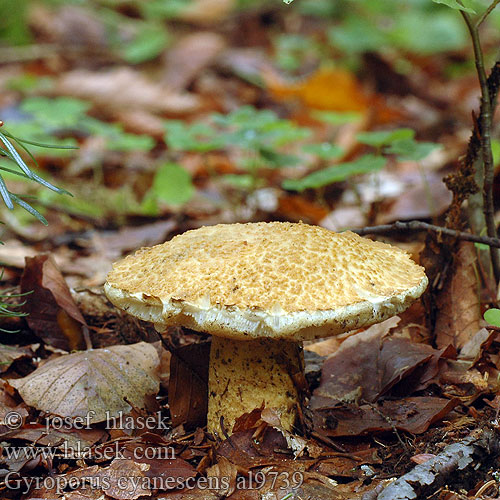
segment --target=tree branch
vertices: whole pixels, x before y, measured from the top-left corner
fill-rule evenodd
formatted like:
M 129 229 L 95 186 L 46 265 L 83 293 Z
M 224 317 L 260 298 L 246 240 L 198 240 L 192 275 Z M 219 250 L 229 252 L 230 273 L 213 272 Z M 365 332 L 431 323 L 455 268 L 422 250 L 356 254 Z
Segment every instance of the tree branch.
M 493 238 L 486 236 L 479 236 L 466 232 L 459 231 L 418 221 L 403 222 L 399 221 L 391 224 L 368 227 L 366 227 L 359 229 L 352 229 L 350 230 L 358 235 L 398 233 L 410 231 L 432 231 L 466 241 L 488 245 L 491 248 L 500 248 L 500 238 Z
M 473 45 L 475 63 L 481 90 L 481 112 L 479 117 L 481 150 L 484 164 L 484 184 L 483 188 L 484 208 L 484 212 L 488 237 L 493 238 L 497 236 L 494 214 L 493 181 L 494 183 L 494 168 L 491 139 L 492 103 L 484 63 L 484 58 L 479 36 L 478 25 L 474 24 L 467 12 L 461 11 L 463 17 L 470 33 Z M 490 245 L 490 253 L 494 275 L 497 283 L 500 282 L 500 252 L 495 248 Z M 495 1 L 490 7 L 494 8 L 498 2 Z

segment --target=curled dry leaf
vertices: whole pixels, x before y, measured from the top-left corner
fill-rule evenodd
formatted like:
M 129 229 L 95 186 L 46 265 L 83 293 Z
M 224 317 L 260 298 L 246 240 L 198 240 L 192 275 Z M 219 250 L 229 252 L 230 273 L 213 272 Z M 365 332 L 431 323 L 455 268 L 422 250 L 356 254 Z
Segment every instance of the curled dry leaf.
M 67 417 L 85 417 L 90 413 L 92 423 L 104 421 L 108 416 L 116 416 L 122 413 L 127 413 L 132 409 L 131 405 L 138 408 L 146 408 L 146 396 L 157 393 L 159 386 L 159 379 L 156 371 L 159 361 L 157 352 L 153 345 L 142 342 L 137 344 L 90 350 L 62 356 L 49 361 L 29 375 L 21 379 L 11 380 L 10 384 L 16 388 L 25 402 L 29 405 L 49 413 Z
M 21 292 L 26 294 L 25 299 L 24 312 L 28 313 L 27 320 L 29 326 L 36 335 L 52 346 L 66 350 L 83 349 L 85 345 L 83 333 L 83 329 L 87 327 L 85 320 L 75 303 L 64 279 L 54 261 L 48 254 L 27 258 L 24 272 L 21 279 Z
M 10 367 L 12 363 L 18 359 L 31 356 L 33 353 L 29 347 L 7 346 L 9 345 L 0 344 L 0 372 L 4 372 Z

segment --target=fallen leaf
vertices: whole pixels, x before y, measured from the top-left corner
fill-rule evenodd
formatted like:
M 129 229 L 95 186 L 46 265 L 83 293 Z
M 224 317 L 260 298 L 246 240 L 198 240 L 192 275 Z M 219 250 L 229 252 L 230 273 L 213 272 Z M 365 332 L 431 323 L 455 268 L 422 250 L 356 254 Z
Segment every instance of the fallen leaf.
M 181 488 L 191 478 L 197 475 L 196 469 L 186 461 L 175 456 L 175 452 L 173 448 L 164 446 L 155 446 L 154 448 L 152 443 L 142 441 L 140 442 L 126 443 L 120 453 L 124 458 L 132 460 L 137 463 L 147 464 L 148 468 L 144 470 L 144 475 L 152 479 L 158 478 L 158 488 L 164 490 Z
M 164 60 L 165 67 L 165 72 L 162 80 L 168 87 L 177 91 L 188 87 L 192 80 L 198 75 L 207 67 L 214 62 L 216 58 L 226 45 L 224 38 L 219 34 L 211 32 L 197 32 L 187 34 L 179 39 L 174 46 L 167 51 Z M 203 5 L 203 11 L 206 12 L 206 7 Z
M 21 291 L 25 296 L 25 304 L 22 310 L 28 314 L 26 319 L 29 326 L 37 336 L 52 346 L 69 351 L 79 349 L 83 349 L 85 345 L 83 329 L 88 327 L 80 311 L 74 301 L 67 285 L 62 275 L 49 255 L 45 254 L 30 258 L 26 258 L 26 266 L 20 282 Z
M 497 333 L 495 331 L 482 328 L 469 340 L 462 347 L 458 356 L 458 360 L 469 361 L 473 367 L 480 358 L 482 354 L 492 343 Z
M 236 490 L 236 481 L 238 473 L 238 468 L 226 458 L 222 456 L 219 456 L 216 464 L 206 469 L 206 475 L 210 485 L 211 479 L 217 487 L 212 489 L 216 491 L 218 495 L 225 496 L 229 496 Z
M 330 437 L 368 435 L 372 433 L 390 431 L 394 429 L 403 430 L 415 434 L 423 433 L 435 422 L 441 419 L 446 415 L 460 402 L 456 399 L 452 400 L 435 397 L 410 397 L 392 401 L 388 400 L 379 405 L 375 404 L 366 404 L 358 407 L 353 405 L 334 408 L 321 408 L 314 411 L 313 421 L 315 431 L 322 435 Z
M 0 344 L 0 372 L 5 372 L 11 365 L 15 360 L 19 359 L 32 356 L 33 354 L 32 350 L 28 347 L 11 346 L 2 344 Z
M 331 406 L 340 401 L 346 403 L 364 400 L 371 402 L 375 401 L 382 395 L 386 393 L 404 378 L 409 376 L 420 366 L 430 361 L 438 352 L 428 345 L 414 343 L 405 338 L 397 337 L 384 338 L 388 331 L 396 325 L 399 318 L 386 321 L 385 329 L 371 327 L 365 331 L 348 337 L 334 353 L 327 358 L 323 365 L 320 386 L 314 391 L 310 406 L 314 409 Z M 413 388 L 416 382 L 414 381 L 408 388 Z
M 299 83 L 288 83 L 277 79 L 276 74 L 265 72 L 263 77 L 271 94 L 277 99 L 298 99 L 309 108 L 336 111 L 353 111 L 366 112 L 369 105 L 369 100 L 351 72 L 340 68 L 321 68 Z
M 102 489 L 109 497 L 119 500 L 134 500 L 144 495 L 150 497 L 152 493 L 147 480 L 146 472 L 149 467 L 145 464 L 140 464 L 132 460 L 115 459 L 109 467 L 104 468 L 99 471 L 98 477 L 105 478 L 109 481 L 108 485 Z
M 208 408 L 208 374 L 210 345 L 209 341 L 180 347 L 172 352 L 170 371 L 169 392 L 169 404 L 173 427 L 183 424 L 187 428 L 200 427 L 205 426 Z
M 29 375 L 23 378 L 9 381 L 10 385 L 16 388 L 27 404 L 45 412 L 68 417 L 85 417 L 90 413 L 92 423 L 104 421 L 109 417 L 115 417 L 129 412 L 133 408 L 145 408 L 147 404 L 146 396 L 154 394 L 159 390 L 159 381 L 156 371 L 159 361 L 157 352 L 153 345 L 142 342 L 137 344 L 111 347 L 103 349 L 96 349 L 65 355 L 49 361 Z
M 446 347 L 449 343 L 458 349 L 464 346 L 477 333 L 480 328 L 479 324 L 481 317 L 479 292 L 478 287 L 478 280 L 475 267 L 477 262 L 477 258 L 474 244 L 467 242 L 462 242 L 454 256 L 453 269 L 439 294 L 436 298 L 437 313 L 434 330 L 435 342 L 438 347 Z
M 161 113 L 184 114 L 196 111 L 200 104 L 198 97 L 191 94 L 175 92 L 164 85 L 149 80 L 139 72 L 127 67 L 121 67 L 106 71 L 93 72 L 79 69 L 68 72 L 60 77 L 54 89 L 55 95 L 64 95 L 89 100 L 102 109 L 113 111 L 125 108 Z

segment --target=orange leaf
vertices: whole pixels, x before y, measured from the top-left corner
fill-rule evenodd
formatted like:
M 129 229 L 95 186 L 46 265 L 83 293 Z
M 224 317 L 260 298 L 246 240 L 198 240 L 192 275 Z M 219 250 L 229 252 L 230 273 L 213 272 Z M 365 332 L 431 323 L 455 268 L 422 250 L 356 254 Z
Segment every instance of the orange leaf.
M 369 106 L 369 100 L 352 73 L 340 68 L 322 68 L 300 82 L 291 84 L 280 80 L 275 74 L 268 73 L 263 75 L 269 90 L 275 98 L 280 100 L 293 98 L 298 99 L 306 106 L 315 109 L 335 111 L 353 111 L 366 112 Z

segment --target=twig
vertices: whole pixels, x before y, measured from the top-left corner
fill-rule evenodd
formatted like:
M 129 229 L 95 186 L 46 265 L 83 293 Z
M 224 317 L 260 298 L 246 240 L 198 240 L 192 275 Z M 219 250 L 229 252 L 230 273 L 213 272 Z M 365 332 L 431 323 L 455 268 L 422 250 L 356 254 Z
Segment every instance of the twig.
M 406 500 L 427 497 L 429 490 L 438 488 L 447 481 L 450 476 L 456 471 L 461 471 L 481 462 L 484 457 L 493 456 L 498 453 L 499 443 L 498 437 L 494 431 L 488 429 L 475 431 L 461 441 L 447 446 L 435 457 L 417 466 L 381 490 L 372 495 L 368 491 L 361 499 L 366 500 L 371 499 L 384 500 Z
M 476 25 L 479 29 L 480 26 L 495 8 L 500 2 L 500 0 L 495 0 L 488 8 L 481 17 L 476 24 Z
M 404 222 L 398 221 L 391 224 L 368 227 L 366 227 L 359 229 L 352 229 L 351 231 L 360 235 L 375 234 L 385 234 L 394 232 L 419 231 L 431 231 L 457 238 L 461 240 L 484 244 L 490 247 L 500 248 L 500 238 L 494 238 L 487 236 L 479 236 L 467 232 L 459 231 L 444 227 L 434 225 L 419 221 Z
M 497 234 L 494 216 L 494 200 L 493 195 L 494 167 L 491 143 L 492 104 L 490 94 L 484 63 L 484 59 L 478 29 L 478 24 L 474 24 L 468 13 L 464 11 L 460 11 L 464 19 L 470 34 L 472 40 L 474 53 L 475 63 L 481 90 L 481 112 L 479 117 L 481 150 L 483 158 L 484 168 L 484 184 L 483 188 L 484 206 L 484 212 L 488 237 L 495 238 Z M 497 283 L 500 282 L 500 252 L 490 245 L 490 252 L 493 270 L 494 275 Z M 493 9 L 498 2 L 495 1 L 492 6 Z

